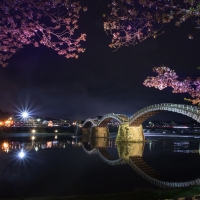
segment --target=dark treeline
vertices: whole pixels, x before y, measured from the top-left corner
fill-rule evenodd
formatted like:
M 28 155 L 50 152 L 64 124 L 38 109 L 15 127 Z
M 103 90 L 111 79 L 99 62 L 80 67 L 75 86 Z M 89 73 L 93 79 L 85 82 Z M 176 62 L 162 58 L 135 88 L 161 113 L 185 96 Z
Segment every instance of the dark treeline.
M 10 117 L 11 115 L 11 113 L 6 111 L 2 111 L 0 108 L 0 119 L 3 120 L 4 120 Z

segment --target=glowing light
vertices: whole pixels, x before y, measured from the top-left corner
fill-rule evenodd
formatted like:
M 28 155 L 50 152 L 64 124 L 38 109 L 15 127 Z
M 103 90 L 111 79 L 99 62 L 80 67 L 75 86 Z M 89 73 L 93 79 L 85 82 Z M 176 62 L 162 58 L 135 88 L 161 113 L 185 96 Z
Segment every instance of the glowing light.
M 33 128 L 31 132 L 34 133 L 37 131 L 34 129 Z
M 52 146 L 52 142 L 51 141 L 47 141 L 47 148 L 51 148 Z
M 35 151 L 38 151 L 39 149 L 37 145 L 35 148 Z
M 9 144 L 6 142 L 4 142 L 2 146 L 3 151 L 8 152 L 9 150 Z
M 4 123 L 5 126 L 10 127 L 12 122 L 10 120 L 6 120 Z
M 35 136 L 32 136 L 31 139 L 34 140 L 35 140 Z
M 57 131 L 59 130 L 55 130 L 55 133 L 59 132 Z
M 8 143 L 4 142 L 3 145 L 4 148 L 8 148 Z
M 53 126 L 53 122 L 51 121 L 49 121 L 48 124 L 49 127 L 52 127 Z
M 57 135 L 55 135 L 55 139 L 57 139 Z
M 18 158 L 22 158 L 21 159 L 25 157 L 25 153 L 22 151 L 24 150 L 20 151 L 18 155 L 20 157 Z
M 22 116 L 23 118 L 27 118 L 29 115 L 27 111 L 23 111 L 25 112 L 22 112 Z

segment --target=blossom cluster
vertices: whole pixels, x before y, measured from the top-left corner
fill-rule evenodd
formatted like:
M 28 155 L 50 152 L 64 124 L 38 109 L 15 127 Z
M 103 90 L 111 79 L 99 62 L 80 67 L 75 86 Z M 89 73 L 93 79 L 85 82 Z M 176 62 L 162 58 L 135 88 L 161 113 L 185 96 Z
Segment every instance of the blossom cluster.
M 155 19 L 151 12 L 148 11 L 139 4 L 134 2 L 133 0 L 113 0 L 111 5 L 108 6 L 111 7 L 111 11 L 109 15 L 104 17 L 106 17 L 106 21 L 104 23 L 104 30 L 112 35 L 112 41 L 109 47 L 117 49 L 123 46 L 135 45 L 139 42 L 141 42 L 149 37 L 153 37 L 155 38 L 159 34 L 160 27 L 156 29 L 155 27 L 155 23 L 156 23 Z
M 78 27 L 78 22 L 80 10 L 86 11 L 88 9 L 86 7 L 82 8 L 79 2 L 71 0 L 45 0 L 47 1 L 39 0 L 4 0 L 0 2 L 0 65 L 5 67 L 9 64 L 5 61 L 8 59 L 20 49 L 24 47 L 24 45 L 32 44 L 36 47 L 39 47 L 40 45 L 44 45 L 58 52 L 59 55 L 63 55 L 67 58 L 78 58 L 78 54 L 85 51 L 85 49 L 81 47 L 81 41 L 86 41 L 86 34 L 83 33 L 78 36 L 74 34 Z
M 188 19 L 192 18 L 195 23 L 193 28 L 191 30 L 193 31 L 188 34 L 188 38 L 192 39 L 194 35 L 200 28 L 200 1 L 198 0 L 160 0 L 140 0 L 136 1 L 132 0 L 112 0 L 112 4 L 108 5 L 111 9 L 110 15 L 106 16 L 106 20 L 104 23 L 104 30 L 112 35 L 112 41 L 109 46 L 112 48 L 119 48 L 125 46 L 134 45 L 150 37 L 154 37 L 154 38 L 163 33 L 161 30 L 163 25 L 170 22 L 174 19 L 176 26 L 179 26 Z
M 152 76 L 146 78 L 148 79 L 145 79 L 143 84 L 147 87 L 154 87 L 161 90 L 167 87 L 170 87 L 174 90 L 171 92 L 176 93 L 187 93 L 193 98 L 191 99 L 184 99 L 186 100 L 193 103 L 193 104 L 197 104 L 200 105 L 200 77 L 193 79 L 190 77 L 188 77 L 184 79 L 179 77 L 174 70 L 172 70 L 169 68 L 165 66 L 159 66 L 161 67 L 157 67 L 153 68 L 153 71 L 157 73 L 158 75 L 154 77 Z

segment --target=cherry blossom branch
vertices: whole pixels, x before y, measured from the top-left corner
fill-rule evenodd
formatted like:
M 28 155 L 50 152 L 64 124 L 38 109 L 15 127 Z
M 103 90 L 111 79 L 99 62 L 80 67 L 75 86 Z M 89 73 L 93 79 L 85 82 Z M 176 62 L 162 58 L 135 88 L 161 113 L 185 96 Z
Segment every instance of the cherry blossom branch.
M 154 38 L 163 33 L 161 30 L 163 24 L 171 22 L 173 19 L 176 26 L 180 26 L 184 22 L 189 19 L 193 19 L 196 24 L 194 28 L 190 27 L 196 32 L 188 34 L 188 39 L 192 39 L 195 33 L 200 30 L 200 0 L 140 0 L 136 1 L 132 0 L 112 0 L 112 4 L 110 5 L 111 11 L 109 15 L 104 17 L 106 17 L 106 20 L 104 23 L 104 29 L 107 34 L 112 34 L 112 41 L 109 47 L 117 49 L 124 46 L 134 45 L 150 37 L 154 37 Z
M 196 23 L 195 27 L 190 27 L 192 31 L 199 31 L 200 27 L 200 18 L 199 20 L 200 14 L 200 1 L 198 0 L 175 0 L 177 1 L 171 0 L 161 0 L 163 1 L 157 0 L 139 0 L 139 3 L 146 7 L 150 8 L 155 14 L 159 23 L 168 23 L 174 20 L 176 26 L 179 26 L 184 22 L 189 19 L 192 19 L 194 23 Z M 194 33 L 190 33 L 188 36 L 189 39 L 193 39 L 193 36 L 197 33 L 195 32 Z
M 38 47 L 42 44 L 58 52 L 59 55 L 63 55 L 67 58 L 78 58 L 78 54 L 85 51 L 85 49 L 81 47 L 81 42 L 86 40 L 86 34 L 83 33 L 78 36 L 75 33 L 78 28 L 78 20 L 80 16 L 79 14 L 81 10 L 85 11 L 88 9 L 85 7 L 81 7 L 79 2 L 71 0 L 49 0 L 45 1 L 41 0 L 4 0 L 0 2 L 0 64 L 4 67 L 8 66 L 7 60 L 20 49 L 24 47 L 24 45 L 32 44 L 36 47 Z
M 160 27 L 156 29 L 155 26 L 156 20 L 155 22 L 154 16 L 140 5 L 141 4 L 136 3 L 135 4 L 133 0 L 113 0 L 111 5 L 108 6 L 111 7 L 111 11 L 109 15 L 104 17 L 106 17 L 106 21 L 104 23 L 104 29 L 108 35 L 110 33 L 112 36 L 112 41 L 109 47 L 117 49 L 123 46 L 135 45 L 136 44 L 150 37 L 157 37 L 157 35 L 162 34 L 158 31 L 160 31 L 161 25 Z
M 165 66 L 162 66 L 158 67 L 152 68 L 154 69 L 152 70 L 158 74 L 156 77 L 151 76 L 146 79 L 145 79 L 143 84 L 147 87 L 154 87 L 157 89 L 162 90 L 167 87 L 171 87 L 173 89 L 172 92 L 175 93 L 187 93 L 194 99 L 183 99 L 193 103 L 191 104 L 196 104 L 200 105 L 200 77 L 193 79 L 190 77 L 185 78 L 185 79 L 178 77 L 178 76 L 175 71 Z

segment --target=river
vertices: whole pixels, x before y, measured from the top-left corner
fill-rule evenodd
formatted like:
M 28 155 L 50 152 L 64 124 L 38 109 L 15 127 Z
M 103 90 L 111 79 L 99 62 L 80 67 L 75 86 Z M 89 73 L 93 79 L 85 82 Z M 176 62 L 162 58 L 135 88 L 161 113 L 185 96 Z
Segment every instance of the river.
M 109 139 L 91 139 L 86 136 L 77 136 L 52 133 L 46 137 L 32 134 L 32 136 L 20 137 L 5 137 L 0 139 L 0 198 L 29 197 L 79 195 L 86 194 L 100 194 L 133 191 L 139 189 L 170 188 L 185 187 L 200 184 L 200 138 L 188 136 L 181 137 L 175 135 L 170 137 L 163 134 L 157 134 L 150 133 L 145 135 L 146 141 L 143 143 L 116 143 L 114 132 Z

